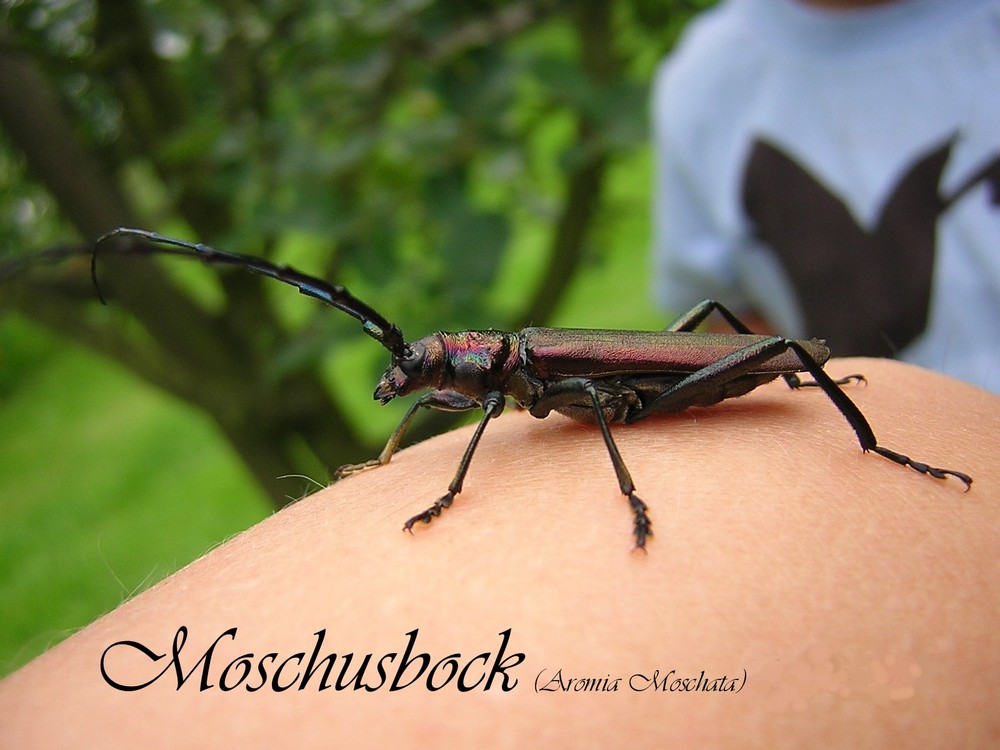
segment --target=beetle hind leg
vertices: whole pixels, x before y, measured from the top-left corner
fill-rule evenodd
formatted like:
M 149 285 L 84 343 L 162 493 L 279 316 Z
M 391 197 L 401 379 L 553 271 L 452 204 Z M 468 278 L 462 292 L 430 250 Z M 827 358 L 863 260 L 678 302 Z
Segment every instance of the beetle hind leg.
M 638 421 L 657 411 L 673 411 L 695 403 L 694 398 L 708 384 L 722 385 L 747 374 L 755 364 L 772 358 L 790 350 L 798 357 L 804 369 L 813 377 L 815 386 L 821 389 L 845 418 L 853 430 L 863 451 L 870 451 L 918 472 L 938 479 L 957 478 L 970 488 L 973 479 L 962 472 L 944 468 L 933 467 L 880 445 L 870 425 L 858 407 L 839 386 L 841 382 L 833 379 L 798 341 L 775 336 L 750 345 L 698 370 L 666 390 L 628 418 L 628 422 Z M 853 380 L 856 376 L 849 376 L 846 380 Z M 801 382 L 798 388 L 807 384 Z
M 949 476 L 955 477 L 964 483 L 968 492 L 971 487 L 973 480 L 968 474 L 953 470 L 933 467 L 921 462 L 916 461 L 907 456 L 887 448 L 877 445 L 870 450 L 895 462 L 938 479 L 945 479 Z
M 810 374 L 814 377 L 817 387 L 821 388 L 834 404 L 852 427 L 864 452 L 873 452 L 896 463 L 937 479 L 945 479 L 950 476 L 963 482 L 967 492 L 971 487 L 973 479 L 965 473 L 950 469 L 934 467 L 893 450 L 880 445 L 869 423 L 857 406 L 838 385 L 839 381 L 833 380 L 800 344 L 792 340 L 777 339 L 773 345 L 793 350 Z
M 671 332 L 692 332 L 714 312 L 718 313 L 737 334 L 754 334 L 758 332 L 752 330 L 730 310 L 720 302 L 712 299 L 706 299 L 675 319 L 665 330 Z M 782 375 L 789 388 L 796 389 L 807 387 L 822 387 L 819 383 L 813 380 L 803 380 L 793 373 L 788 373 Z M 852 382 L 867 383 L 866 378 L 860 374 L 852 374 L 832 381 L 837 385 L 846 385 Z

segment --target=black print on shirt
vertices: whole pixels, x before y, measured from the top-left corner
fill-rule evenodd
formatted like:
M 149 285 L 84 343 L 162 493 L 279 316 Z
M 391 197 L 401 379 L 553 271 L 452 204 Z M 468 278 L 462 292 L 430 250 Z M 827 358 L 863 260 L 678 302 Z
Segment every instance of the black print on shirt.
M 860 226 L 845 204 L 821 181 L 776 146 L 760 138 L 754 141 L 744 170 L 743 205 L 757 238 L 775 251 L 795 291 L 809 335 L 825 338 L 838 355 L 889 356 L 913 341 L 926 327 L 930 300 L 938 219 L 963 193 L 984 180 L 991 184 L 993 206 L 1000 206 L 1000 154 L 986 163 L 949 196 L 940 195 L 939 182 L 957 136 L 952 137 L 916 159 L 891 191 L 873 229 Z

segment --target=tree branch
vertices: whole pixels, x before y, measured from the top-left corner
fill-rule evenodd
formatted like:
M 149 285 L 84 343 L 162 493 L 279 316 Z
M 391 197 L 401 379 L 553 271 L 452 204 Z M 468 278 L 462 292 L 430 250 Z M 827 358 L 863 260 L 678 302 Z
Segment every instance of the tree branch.
M 542 325 L 550 319 L 583 255 L 586 239 L 601 201 L 609 153 L 601 134 L 600 125 L 594 121 L 593 114 L 582 107 L 578 115 L 578 138 L 574 148 L 578 160 L 567 176 L 566 197 L 557 223 L 547 264 L 534 299 L 517 323 L 518 328 L 528 325 Z M 620 66 L 613 49 L 609 32 L 611 3 L 582 3 L 575 7 L 574 19 L 580 35 L 582 64 L 596 92 Z

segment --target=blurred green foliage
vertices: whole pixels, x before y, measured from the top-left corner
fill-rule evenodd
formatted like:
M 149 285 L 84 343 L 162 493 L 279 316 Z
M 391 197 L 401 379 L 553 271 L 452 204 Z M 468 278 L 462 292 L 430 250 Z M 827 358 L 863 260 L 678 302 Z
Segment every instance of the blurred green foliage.
M 0 554 L 0 596 L 6 608 L 25 613 L 0 627 L 0 671 L 24 661 L 61 629 L 82 624 L 150 579 L 159 577 L 266 513 L 265 497 L 278 505 L 306 489 L 277 477 L 305 473 L 324 483 L 335 466 L 375 455 L 405 405 L 378 408 L 369 393 L 387 357 L 350 318 L 249 274 L 210 272 L 196 264 L 107 253 L 99 266 L 112 306 L 99 306 L 89 281 L 89 242 L 114 225 L 142 226 L 273 259 L 343 284 L 415 338 L 435 329 L 518 328 L 528 324 L 653 328 L 661 321 L 648 299 L 647 220 L 650 175 L 646 100 L 652 73 L 687 20 L 706 0 L 620 0 L 611 3 L 396 0 L 392 1 L 0 0 L 0 522 L 6 530 Z M 425 414 L 417 438 L 448 423 Z

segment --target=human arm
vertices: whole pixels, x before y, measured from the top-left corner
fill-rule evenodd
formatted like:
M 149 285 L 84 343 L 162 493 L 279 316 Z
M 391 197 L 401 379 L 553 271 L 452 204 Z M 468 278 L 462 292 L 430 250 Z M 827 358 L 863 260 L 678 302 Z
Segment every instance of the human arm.
M 870 385 L 847 387 L 885 444 L 925 461 L 968 472 L 976 481 L 968 494 L 959 482 L 933 480 L 860 450 L 847 424 L 821 392 L 788 390 L 780 380 L 720 406 L 652 419 L 613 432 L 655 526 L 647 554 L 631 552 L 630 519 L 597 429 L 555 416 L 542 421 L 509 411 L 488 427 L 462 493 L 444 516 L 406 536 L 399 527 L 444 492 L 470 433 L 466 427 L 401 452 L 388 465 L 336 484 L 278 513 L 96 622 L 0 683 L 0 745 L 25 747 L 86 742 L 106 747 L 224 743 L 368 746 L 663 745 L 687 740 L 714 747 L 845 746 L 862 738 L 868 747 L 985 745 L 999 729 L 992 710 L 1000 691 L 996 619 L 1000 590 L 996 553 L 998 536 L 996 438 L 1000 426 L 1000 399 L 948 378 L 886 360 L 833 360 L 826 369 L 836 376 L 862 371 Z M 100 676 L 101 655 L 113 643 L 131 639 L 163 653 L 182 624 L 189 630 L 186 669 L 227 628 L 239 628 L 237 641 L 224 640 L 226 657 L 308 649 L 317 630 L 326 629 L 329 652 L 382 655 L 403 648 L 407 632 L 419 629 L 418 650 L 437 656 L 498 651 L 500 632 L 510 628 L 508 653 L 524 653 L 514 690 L 429 691 L 420 683 L 400 691 L 206 690 L 166 679 L 133 693 L 113 689 Z M 628 678 L 655 671 L 747 676 L 741 693 L 662 693 L 629 689 Z M 615 693 L 534 692 L 534 682 L 561 669 L 563 677 L 625 678 Z M 142 658 L 108 664 L 123 683 L 161 668 Z

